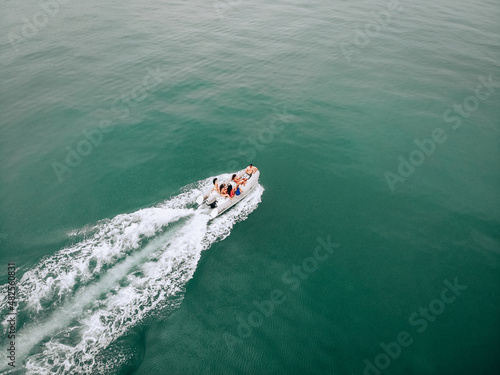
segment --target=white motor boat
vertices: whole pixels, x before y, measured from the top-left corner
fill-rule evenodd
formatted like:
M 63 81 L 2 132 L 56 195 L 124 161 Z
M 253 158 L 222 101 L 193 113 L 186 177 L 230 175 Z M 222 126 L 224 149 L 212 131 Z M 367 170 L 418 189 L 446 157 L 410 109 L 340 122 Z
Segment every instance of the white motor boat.
M 259 169 L 250 176 L 244 185 L 239 185 L 240 195 L 235 195 L 231 198 L 227 197 L 222 197 L 213 187 L 208 190 L 197 198 L 196 203 L 212 208 L 210 212 L 211 217 L 214 218 L 230 208 L 246 197 L 258 184 L 260 173 Z M 242 170 L 236 173 L 238 178 L 247 177 L 245 170 Z M 230 182 L 220 181 L 219 184 L 224 183 L 228 183 Z

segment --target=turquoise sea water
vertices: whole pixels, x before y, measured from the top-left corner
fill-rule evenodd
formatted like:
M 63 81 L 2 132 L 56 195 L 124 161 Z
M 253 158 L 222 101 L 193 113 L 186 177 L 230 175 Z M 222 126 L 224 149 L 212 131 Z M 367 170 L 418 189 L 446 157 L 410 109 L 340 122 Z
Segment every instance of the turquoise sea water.
M 0 254 L 2 301 L 1 373 L 58 374 L 498 374 L 500 335 L 500 172 L 500 4 L 496 1 L 300 1 L 94 1 L 6 1 L 1 2 L 0 79 Z M 212 178 L 244 167 L 251 162 L 261 170 L 260 185 L 247 199 L 213 221 L 195 209 L 194 200 Z M 16 319 L 15 368 L 8 367 L 8 262 L 16 264 L 18 313 Z

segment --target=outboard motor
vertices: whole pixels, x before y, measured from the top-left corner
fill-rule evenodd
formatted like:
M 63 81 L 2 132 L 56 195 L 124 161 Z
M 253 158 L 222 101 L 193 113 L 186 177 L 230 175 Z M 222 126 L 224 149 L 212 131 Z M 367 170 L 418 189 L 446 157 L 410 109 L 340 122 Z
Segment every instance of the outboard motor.
M 212 196 L 208 198 L 206 202 L 207 205 L 212 208 L 216 208 L 217 206 L 217 198 L 214 196 Z

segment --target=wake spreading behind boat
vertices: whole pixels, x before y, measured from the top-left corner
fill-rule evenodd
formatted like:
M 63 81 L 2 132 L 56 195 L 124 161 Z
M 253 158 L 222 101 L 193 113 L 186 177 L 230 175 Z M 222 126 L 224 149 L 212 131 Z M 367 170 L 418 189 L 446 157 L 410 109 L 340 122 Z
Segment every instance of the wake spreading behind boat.
M 228 197 L 222 196 L 216 187 L 211 187 L 211 188 L 197 198 L 196 203 L 213 209 L 212 210 L 209 215 L 214 218 L 230 208 L 243 199 L 257 186 L 260 174 L 260 170 L 257 170 L 249 176 L 244 169 L 238 172 L 235 172 L 237 179 L 245 179 L 246 181 L 244 185 L 242 184 L 238 185 L 239 191 L 239 196 L 237 192 L 233 197 Z M 229 181 L 225 183 L 227 184 L 233 183 Z

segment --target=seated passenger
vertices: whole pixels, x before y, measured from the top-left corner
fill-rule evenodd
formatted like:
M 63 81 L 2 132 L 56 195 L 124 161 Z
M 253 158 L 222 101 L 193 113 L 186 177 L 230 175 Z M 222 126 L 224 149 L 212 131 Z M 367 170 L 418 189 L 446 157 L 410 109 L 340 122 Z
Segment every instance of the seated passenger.
M 233 186 L 231 185 L 229 185 L 227 189 L 227 193 L 230 198 L 233 198 L 235 194 L 235 190 L 237 189 L 233 189 Z
M 241 178 L 244 179 L 246 181 L 250 179 L 252 175 L 253 174 L 258 170 L 256 166 L 255 168 L 252 164 L 248 164 L 250 165 L 245 169 L 245 173 L 247 173 Z
M 235 185 L 232 185 L 236 188 L 240 185 L 244 185 L 246 181 L 240 178 L 238 178 L 236 174 L 233 174 L 232 177 L 231 181 L 234 182 Z
M 228 189 L 225 184 L 221 184 L 220 189 L 220 195 L 223 197 L 229 197 L 228 190 Z
M 251 164 L 249 164 L 249 165 L 245 170 L 245 172 L 250 175 L 251 175 L 257 171 L 258 170 L 257 167 L 256 167 Z
M 213 184 L 214 186 L 212 190 L 212 191 L 216 191 L 218 194 L 219 192 L 218 179 L 216 178 L 213 179 Z

